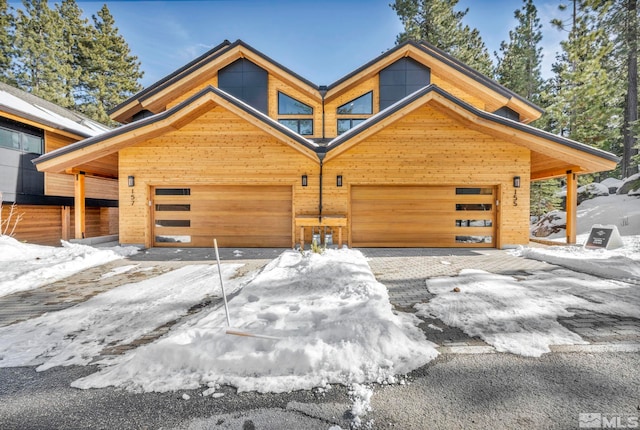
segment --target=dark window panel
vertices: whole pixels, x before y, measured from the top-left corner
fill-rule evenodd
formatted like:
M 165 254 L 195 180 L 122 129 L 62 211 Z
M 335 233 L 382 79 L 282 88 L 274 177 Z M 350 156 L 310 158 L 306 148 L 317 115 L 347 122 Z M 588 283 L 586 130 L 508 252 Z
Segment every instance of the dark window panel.
M 178 196 L 187 195 L 191 195 L 190 188 L 156 188 L 155 191 L 155 195 L 165 195 L 163 196 L 172 195 Z
M 246 59 L 239 59 L 219 71 L 218 76 L 218 87 L 222 90 L 230 94 L 262 112 L 267 114 L 268 110 L 268 72 Z

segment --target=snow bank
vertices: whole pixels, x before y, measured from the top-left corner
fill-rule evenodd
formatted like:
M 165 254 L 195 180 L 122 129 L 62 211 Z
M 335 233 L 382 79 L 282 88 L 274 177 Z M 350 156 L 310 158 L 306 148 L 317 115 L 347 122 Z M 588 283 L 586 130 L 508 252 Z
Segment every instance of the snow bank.
M 98 295 L 85 302 L 64 310 L 48 313 L 33 319 L 0 328 L 0 367 L 30 366 L 39 365 L 38 372 L 55 366 L 87 365 L 106 348 L 129 344 L 157 328 L 186 314 L 189 308 L 199 303 L 207 296 L 220 291 L 217 268 L 207 265 L 192 265 L 140 282 L 123 285 Z M 223 264 L 222 273 L 227 280 L 234 275 L 240 265 Z
M 233 326 L 252 333 L 275 336 L 277 340 L 225 335 L 225 317 L 222 308 L 199 316 L 174 329 L 164 338 L 119 357 L 97 373 L 75 381 L 72 385 L 79 388 L 117 386 L 136 391 L 167 391 L 208 386 L 204 394 L 211 394 L 222 384 L 235 386 L 239 391 L 282 392 L 320 387 L 333 383 L 351 384 L 395 382 L 395 375 L 406 373 L 425 364 L 437 356 L 434 346 L 415 325 L 420 321 L 411 315 L 393 313 L 386 288 L 376 281 L 363 255 L 358 250 L 326 250 L 324 255 L 286 251 L 273 261 L 235 296 L 228 301 Z
M 96 266 L 137 253 L 138 249 L 134 247 L 93 248 L 89 246 L 62 241 L 62 247 L 53 247 L 24 243 L 7 236 L 0 236 L 0 296 L 33 289 L 62 279 L 91 267 Z
M 415 305 L 419 315 L 438 318 L 448 325 L 458 327 L 471 336 L 478 336 L 500 351 L 527 356 L 539 356 L 550 351 L 549 345 L 565 345 L 586 343 L 580 336 L 568 330 L 557 321 L 557 317 L 568 317 L 573 315 L 570 309 L 583 309 L 605 314 L 627 317 L 640 318 L 640 289 L 620 282 L 594 278 L 589 275 L 562 269 L 545 272 L 537 272 L 525 278 L 519 278 L 466 269 L 457 277 L 446 277 L 430 279 L 426 282 L 430 292 L 436 295 L 429 303 Z
M 622 237 L 625 244 L 623 248 L 613 250 L 599 249 L 587 249 L 576 246 L 558 246 L 539 248 L 520 247 L 510 252 L 514 255 L 541 261 L 565 267 L 578 272 L 585 273 L 604 278 L 640 284 L 640 236 Z M 581 241 L 585 241 L 587 237 L 583 237 Z

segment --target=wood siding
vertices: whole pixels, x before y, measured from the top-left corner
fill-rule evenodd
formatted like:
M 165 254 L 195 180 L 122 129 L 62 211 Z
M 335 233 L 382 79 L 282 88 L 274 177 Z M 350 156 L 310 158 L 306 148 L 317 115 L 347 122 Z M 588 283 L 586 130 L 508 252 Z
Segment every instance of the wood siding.
M 293 189 L 293 214 L 317 214 L 319 164 L 221 107 L 216 107 L 179 130 L 125 149 L 120 152 L 119 167 L 121 179 L 133 174 L 136 179 L 136 187 L 129 188 L 125 180 L 120 181 L 120 201 L 123 209 L 120 214 L 120 239 L 122 243 L 152 245 L 151 205 L 153 201 L 150 187 L 169 186 L 185 187 L 200 185 L 242 185 L 267 186 L 286 185 Z M 305 173 L 310 180 L 307 187 L 301 187 L 301 177 Z
M 86 198 L 118 200 L 118 181 L 114 179 L 110 179 L 86 176 Z M 49 173 L 45 173 L 45 195 L 53 196 L 74 197 L 74 175 Z
M 65 239 L 63 232 L 64 209 L 59 206 L 48 206 L 18 205 L 15 212 L 23 215 L 21 221 L 17 224 L 14 235 L 17 240 L 43 245 L 60 246 L 60 239 Z M 86 212 L 86 236 L 91 237 L 118 234 L 118 208 L 107 208 L 87 207 Z M 70 238 L 74 233 L 74 223 L 73 208 L 70 208 Z M 11 206 L 4 204 L 2 208 L 2 220 L 7 219 Z
M 373 77 L 368 79 L 349 89 L 335 98 L 325 104 L 325 129 L 326 137 L 332 138 L 337 136 L 337 121 L 338 119 L 337 108 L 369 92 L 373 92 L 373 115 L 379 111 L 379 83 L 378 74 Z M 340 115 L 340 118 L 367 118 L 372 115 Z
M 437 110 L 425 106 L 408 115 L 335 158 L 325 163 L 324 174 L 327 179 L 324 195 L 324 213 L 348 214 L 351 221 L 349 186 L 366 185 L 408 185 L 439 186 L 448 185 L 476 187 L 480 186 L 497 187 L 497 234 L 495 246 L 528 243 L 529 191 L 529 150 L 468 129 L 463 125 Z M 517 190 L 518 195 L 517 206 L 513 205 L 513 176 L 521 176 L 521 188 Z M 335 175 L 343 175 L 343 187 L 335 187 Z

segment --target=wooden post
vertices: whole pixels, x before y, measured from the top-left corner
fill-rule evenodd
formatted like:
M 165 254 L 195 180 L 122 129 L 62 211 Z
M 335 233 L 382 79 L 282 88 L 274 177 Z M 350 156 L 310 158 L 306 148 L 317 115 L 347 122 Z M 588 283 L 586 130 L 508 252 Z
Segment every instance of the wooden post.
M 68 241 L 70 238 L 71 222 L 71 215 L 69 206 L 62 206 L 61 211 L 61 232 L 62 240 Z
M 577 175 L 571 171 L 567 171 L 566 180 L 566 238 L 567 244 L 576 244 L 577 213 Z
M 75 174 L 74 201 L 75 234 L 75 239 L 80 239 L 85 238 L 85 197 L 85 175 L 83 171 L 79 173 Z

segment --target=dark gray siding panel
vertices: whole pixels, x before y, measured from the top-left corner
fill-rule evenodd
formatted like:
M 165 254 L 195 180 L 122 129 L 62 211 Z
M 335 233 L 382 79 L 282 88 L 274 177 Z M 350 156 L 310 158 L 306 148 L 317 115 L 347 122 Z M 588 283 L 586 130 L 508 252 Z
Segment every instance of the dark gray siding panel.
M 246 59 L 239 59 L 219 71 L 218 78 L 218 87 L 227 93 L 243 101 L 258 110 L 266 114 L 268 113 L 268 72 Z
M 395 103 L 410 94 L 430 84 L 430 69 L 410 58 L 402 58 L 381 71 L 379 84 L 380 98 L 380 110 L 384 109 Z

